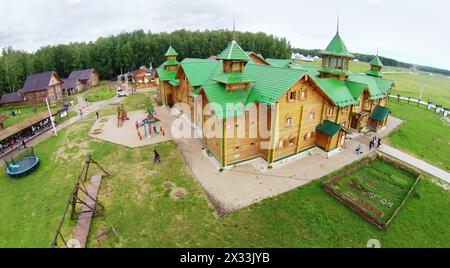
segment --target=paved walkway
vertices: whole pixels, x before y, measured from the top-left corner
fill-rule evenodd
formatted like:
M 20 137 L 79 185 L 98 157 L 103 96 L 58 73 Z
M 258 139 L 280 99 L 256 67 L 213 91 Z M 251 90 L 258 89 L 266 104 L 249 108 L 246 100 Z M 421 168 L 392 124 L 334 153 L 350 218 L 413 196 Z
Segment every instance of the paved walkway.
M 267 198 L 273 197 L 292 190 L 327 175 L 348 165 L 366 156 L 370 153 L 368 149 L 369 140 L 376 134 L 370 134 L 360 136 L 348 141 L 345 148 L 337 155 L 327 158 L 322 150 L 316 149 L 308 153 L 284 160 L 276 163 L 272 169 L 268 169 L 268 164 L 261 158 L 225 170 L 220 173 L 220 167 L 214 158 L 208 156 L 202 148 L 201 139 L 174 139 L 185 160 L 219 214 L 225 214 L 248 206 Z M 386 130 L 375 135 L 383 138 L 400 125 L 402 121 L 391 116 Z M 356 154 L 355 150 L 360 143 L 364 145 L 364 153 L 360 155 Z M 168 113 L 169 108 L 157 108 L 157 113 Z
M 426 162 L 416 158 L 399 150 L 387 145 L 383 145 L 378 149 L 382 152 L 411 165 L 423 171 L 443 180 L 450 184 L 450 173 L 447 172 L 441 169 L 427 163 Z

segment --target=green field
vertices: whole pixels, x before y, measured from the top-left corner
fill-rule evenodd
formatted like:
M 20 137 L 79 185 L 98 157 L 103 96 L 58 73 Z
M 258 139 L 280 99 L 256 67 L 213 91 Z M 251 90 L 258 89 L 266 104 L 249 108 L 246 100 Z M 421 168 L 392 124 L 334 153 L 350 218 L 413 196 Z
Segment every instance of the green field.
M 424 106 L 418 107 L 413 104 L 409 104 L 405 101 L 398 101 L 391 99 L 389 105 L 392 111 L 393 115 L 405 121 L 400 128 L 390 135 L 387 142 L 396 147 L 404 151 L 412 154 L 446 170 L 450 172 L 450 154 L 449 150 L 450 142 L 450 124 L 444 120 L 438 115 L 433 112 L 426 110 Z
M 364 247 L 369 239 L 380 239 L 383 247 L 446 247 L 450 238 L 450 215 L 447 208 L 450 203 L 450 193 L 425 178 L 418 184 L 414 194 L 387 230 L 381 231 L 329 195 L 321 187 L 322 183 L 335 175 L 331 175 L 285 194 L 269 199 L 250 207 L 230 214 L 223 218 L 217 216 L 200 186 L 190 172 L 174 143 L 169 142 L 158 145 L 162 160 L 162 164 L 153 164 L 152 146 L 132 149 L 87 137 L 94 120 L 93 114 L 61 131 L 57 137 L 53 137 L 34 147 L 42 160 L 42 165 L 33 175 L 19 180 L 12 180 L 2 172 L 0 176 L 0 247 L 48 247 L 58 225 L 74 183 L 88 154 L 92 154 L 112 175 L 103 180 L 99 199 L 105 207 L 106 215 L 95 218 L 88 247 Z M 169 182 L 186 191 L 187 195 L 180 199 L 173 198 L 171 191 L 164 188 L 164 182 Z M 128 108 L 145 105 L 146 98 L 135 97 L 128 100 Z M 76 222 L 67 221 L 63 230 L 68 235 Z M 100 112 L 107 113 L 110 106 Z M 110 231 L 113 227 L 117 235 Z
M 337 194 L 343 198 L 348 202 L 356 206 L 366 214 L 374 219 L 384 226 L 393 217 L 395 211 L 398 209 L 416 181 L 416 176 L 380 159 L 375 159 L 368 164 L 353 172 L 341 178 L 330 185 L 330 189 L 332 189 L 333 194 Z

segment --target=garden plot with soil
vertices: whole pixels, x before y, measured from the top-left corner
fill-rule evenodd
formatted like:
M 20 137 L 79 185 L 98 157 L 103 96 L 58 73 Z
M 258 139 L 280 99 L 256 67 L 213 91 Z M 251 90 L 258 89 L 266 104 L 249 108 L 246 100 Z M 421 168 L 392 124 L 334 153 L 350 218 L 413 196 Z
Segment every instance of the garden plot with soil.
M 355 211 L 367 220 L 381 228 L 386 228 L 403 206 L 419 180 L 420 174 L 412 170 L 400 163 L 381 156 L 377 156 L 362 163 L 353 169 L 337 176 L 324 183 L 324 189 L 346 205 Z

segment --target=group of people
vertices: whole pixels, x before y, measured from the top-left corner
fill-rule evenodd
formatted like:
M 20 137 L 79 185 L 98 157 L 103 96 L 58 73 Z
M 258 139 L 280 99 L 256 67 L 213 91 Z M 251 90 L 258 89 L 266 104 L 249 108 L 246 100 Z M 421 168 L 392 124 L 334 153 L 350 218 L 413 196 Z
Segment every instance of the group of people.
M 379 138 L 375 136 L 370 142 L 369 145 L 369 150 L 371 151 L 372 149 L 379 148 L 381 145 L 381 138 Z
M 380 147 L 382 143 L 381 142 L 381 138 L 379 138 L 375 136 L 371 141 L 370 139 L 369 146 L 369 151 L 373 151 L 372 150 Z M 364 151 L 364 145 L 361 143 L 360 142 L 356 149 L 356 153 L 359 155 L 362 155 Z
M 23 131 L 17 135 L 10 138 L 6 139 L 0 143 L 0 154 L 8 153 L 16 149 L 18 149 L 27 148 L 25 140 L 27 140 L 34 136 L 35 136 L 41 133 L 51 127 L 51 122 L 48 118 L 34 125 Z

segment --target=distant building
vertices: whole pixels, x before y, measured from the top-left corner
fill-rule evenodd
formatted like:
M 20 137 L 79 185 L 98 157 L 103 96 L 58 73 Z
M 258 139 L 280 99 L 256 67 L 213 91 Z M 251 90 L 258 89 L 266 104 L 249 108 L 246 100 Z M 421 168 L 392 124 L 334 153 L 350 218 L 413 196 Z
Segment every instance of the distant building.
M 69 76 L 68 79 L 78 79 L 82 87 L 81 90 L 84 90 L 89 87 L 96 86 L 99 84 L 99 73 L 94 69 L 85 69 L 87 70 L 82 70 L 72 71 Z
M 63 79 L 62 91 L 64 96 L 69 96 L 77 93 L 82 91 L 83 89 L 83 87 L 79 79 L 75 78 L 66 78 L 68 79 Z

